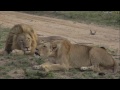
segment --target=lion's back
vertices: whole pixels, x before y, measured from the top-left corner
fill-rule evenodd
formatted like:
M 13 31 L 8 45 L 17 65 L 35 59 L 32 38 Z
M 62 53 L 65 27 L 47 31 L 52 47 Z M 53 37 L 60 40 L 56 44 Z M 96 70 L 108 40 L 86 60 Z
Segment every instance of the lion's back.
M 95 61 L 100 63 L 101 64 L 107 66 L 105 65 L 109 66 L 114 65 L 114 61 L 112 57 L 105 49 L 97 47 L 93 47 L 90 51 L 90 55 L 92 59 L 97 59 Z

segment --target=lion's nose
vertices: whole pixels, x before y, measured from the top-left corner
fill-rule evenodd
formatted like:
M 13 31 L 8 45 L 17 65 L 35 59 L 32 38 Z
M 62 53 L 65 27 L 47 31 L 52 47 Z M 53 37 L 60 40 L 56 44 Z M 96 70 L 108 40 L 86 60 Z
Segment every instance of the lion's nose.
M 28 50 L 29 47 L 24 47 Z
M 38 49 L 35 50 L 38 51 Z

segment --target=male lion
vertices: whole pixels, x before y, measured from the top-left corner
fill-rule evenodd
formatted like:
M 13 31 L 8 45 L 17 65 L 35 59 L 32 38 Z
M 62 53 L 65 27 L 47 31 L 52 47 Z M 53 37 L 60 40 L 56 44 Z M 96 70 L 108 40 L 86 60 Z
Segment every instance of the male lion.
M 75 44 L 71 44 L 70 41 L 66 40 L 56 40 L 56 41 L 44 43 L 38 46 L 37 45 L 37 49 L 35 53 L 35 54 L 40 56 L 40 57 L 44 59 L 48 59 L 46 62 L 40 65 L 36 65 L 32 67 L 35 69 L 41 69 L 46 71 L 63 70 L 69 70 L 71 68 L 79 68 L 83 70 L 91 69 L 92 70 L 97 72 L 101 72 L 101 67 L 104 67 L 106 69 L 112 69 L 115 73 L 117 69 L 117 64 L 113 59 L 106 51 L 105 49 L 97 47 L 93 47 L 82 45 Z
M 31 26 L 24 24 L 18 24 L 16 25 L 11 29 L 7 38 L 5 46 L 5 50 L 8 54 L 12 52 L 12 50 L 16 49 L 21 50 L 26 54 L 34 54 L 35 49 L 37 45 L 37 34 L 36 33 Z

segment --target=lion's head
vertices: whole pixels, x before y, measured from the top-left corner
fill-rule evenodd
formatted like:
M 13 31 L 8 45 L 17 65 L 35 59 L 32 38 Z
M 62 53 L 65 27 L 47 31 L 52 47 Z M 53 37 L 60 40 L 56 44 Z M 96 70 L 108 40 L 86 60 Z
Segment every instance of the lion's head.
M 35 55 L 36 55 L 42 58 L 49 57 L 59 57 L 57 56 L 61 55 L 62 51 L 61 53 L 61 50 L 67 48 L 65 51 L 66 54 L 70 48 L 69 44 L 70 44 L 70 42 L 66 40 L 65 41 L 63 40 L 53 40 L 55 41 L 47 42 L 43 43 L 37 46 L 35 53 Z M 66 46 L 61 46 L 64 44 Z M 68 45 L 65 43 L 69 43 Z
M 35 53 L 35 55 L 39 56 L 41 58 L 46 58 L 50 56 L 54 56 L 54 54 L 53 50 L 55 50 L 55 47 L 51 46 L 51 43 L 50 42 L 46 42 L 46 43 L 41 44 L 37 46 Z
M 34 55 L 36 56 L 34 57 L 41 58 L 45 57 L 43 58 L 51 56 L 56 56 L 56 52 L 58 48 L 57 47 L 57 43 L 54 42 L 56 42 L 64 40 L 68 40 L 67 39 L 59 36 L 50 36 L 46 37 L 39 37 L 37 44 L 37 47 Z
M 22 49 L 26 55 L 27 54 L 31 52 L 32 46 L 31 47 L 32 43 L 32 39 L 30 35 L 26 33 L 21 33 L 23 34 L 19 34 L 16 38 L 16 43 L 19 47 L 21 51 Z

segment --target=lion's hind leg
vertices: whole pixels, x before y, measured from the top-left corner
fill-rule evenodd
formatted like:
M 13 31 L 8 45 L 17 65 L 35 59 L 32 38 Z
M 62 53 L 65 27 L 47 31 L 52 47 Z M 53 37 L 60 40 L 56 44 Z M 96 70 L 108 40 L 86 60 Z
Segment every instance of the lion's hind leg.
M 83 66 L 79 69 L 83 71 L 93 70 L 94 66 Z
M 93 65 L 91 66 L 84 66 L 80 68 L 80 70 L 85 71 L 91 71 L 98 72 L 99 75 L 105 75 L 105 73 L 103 71 L 102 73 L 98 65 Z
M 119 63 L 118 62 L 114 60 L 114 63 L 113 72 L 115 75 L 118 71 Z

